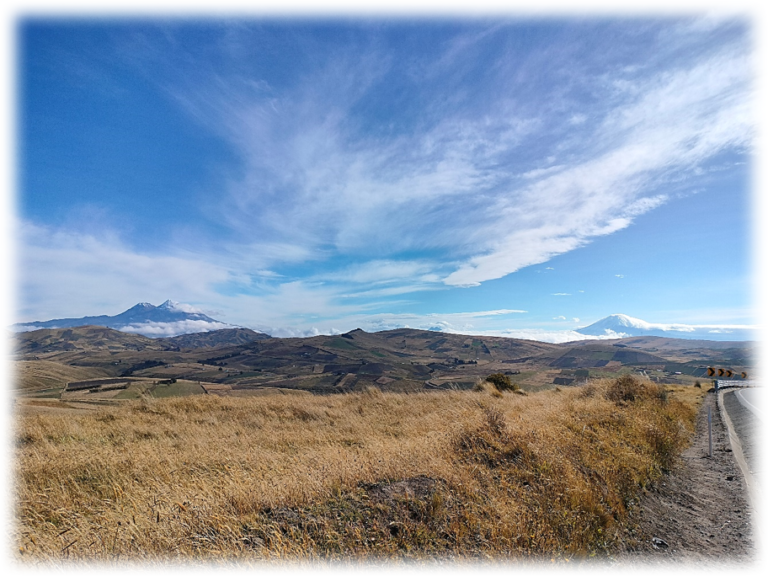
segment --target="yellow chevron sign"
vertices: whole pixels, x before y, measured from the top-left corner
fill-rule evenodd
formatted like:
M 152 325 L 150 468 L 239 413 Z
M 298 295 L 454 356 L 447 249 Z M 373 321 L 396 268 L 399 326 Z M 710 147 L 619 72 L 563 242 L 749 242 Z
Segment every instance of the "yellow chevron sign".
M 715 372 L 715 369 L 712 367 L 708 367 L 707 372 L 708 376 L 714 376 Z

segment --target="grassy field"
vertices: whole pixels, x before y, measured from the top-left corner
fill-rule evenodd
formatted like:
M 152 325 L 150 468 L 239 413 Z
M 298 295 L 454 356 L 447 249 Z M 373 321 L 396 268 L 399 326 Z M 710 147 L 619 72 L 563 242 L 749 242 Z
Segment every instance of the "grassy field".
M 109 376 L 108 372 L 98 368 L 77 367 L 50 361 L 40 360 L 32 360 L 30 361 L 17 361 L 15 368 L 15 384 L 18 389 L 27 391 L 50 388 L 63 389 L 68 382 Z
M 643 380 L 626 378 L 594 382 L 587 386 L 526 395 L 485 390 L 406 394 L 370 392 L 326 396 L 286 395 L 229 398 L 206 395 L 163 399 L 145 398 L 80 414 L 28 414 L 15 417 L 16 554 L 27 563 L 67 560 L 119 560 L 160 561 L 177 559 L 234 560 L 353 558 L 484 558 L 529 557 L 566 559 L 608 555 L 632 540 L 630 511 L 642 489 L 672 467 L 691 434 L 695 412 L 704 392 L 694 387 L 660 387 Z

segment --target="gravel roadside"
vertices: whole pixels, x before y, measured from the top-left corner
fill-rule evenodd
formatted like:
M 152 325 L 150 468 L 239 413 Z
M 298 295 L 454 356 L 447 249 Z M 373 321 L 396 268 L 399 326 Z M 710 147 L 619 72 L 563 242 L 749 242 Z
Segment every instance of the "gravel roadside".
M 734 459 L 726 427 L 718 411 L 716 394 L 710 393 L 706 398 L 698 415 L 694 443 L 683 453 L 680 465 L 644 494 L 633 514 L 638 542 L 627 550 L 614 557 L 620 564 L 637 566 L 645 564 L 686 565 L 736 565 L 748 567 L 757 561 L 752 529 L 753 513 L 748 503 L 746 488 L 741 472 Z M 708 456 L 707 408 L 712 409 L 713 441 L 713 457 Z

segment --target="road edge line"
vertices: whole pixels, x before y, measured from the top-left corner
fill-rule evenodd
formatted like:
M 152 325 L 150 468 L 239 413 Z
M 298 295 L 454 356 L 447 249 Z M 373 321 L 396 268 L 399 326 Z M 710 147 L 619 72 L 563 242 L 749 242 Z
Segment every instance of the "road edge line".
M 741 394 L 739 397 L 739 402 L 746 406 L 748 409 L 751 405 L 752 408 L 750 409 L 761 422 L 764 417 L 763 411 L 750 402 Z M 745 389 L 734 390 L 734 394 L 740 392 Z
M 715 392 L 717 396 L 717 408 L 728 432 L 728 439 L 731 444 L 731 453 L 739 468 L 747 490 L 747 497 L 751 508 L 750 513 L 753 528 L 757 531 L 759 541 L 763 548 L 764 559 L 768 562 L 768 536 L 766 532 L 768 528 L 761 518 L 764 512 L 768 513 L 765 501 L 763 499 L 763 493 L 749 469 L 739 438 L 736 434 L 733 424 L 723 404 L 721 393 Z M 722 394 L 727 394 L 734 390 L 723 390 Z

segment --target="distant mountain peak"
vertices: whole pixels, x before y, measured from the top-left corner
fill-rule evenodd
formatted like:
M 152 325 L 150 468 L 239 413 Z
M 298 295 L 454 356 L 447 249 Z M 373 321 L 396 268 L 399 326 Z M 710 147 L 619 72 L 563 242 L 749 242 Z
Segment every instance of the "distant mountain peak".
M 180 303 L 169 299 L 159 306 L 155 306 L 150 303 L 142 302 L 115 316 L 89 316 L 81 318 L 68 318 L 37 322 L 15 324 L 13 328 L 20 331 L 26 331 L 44 328 L 69 328 L 90 325 L 108 327 L 124 332 L 140 334 L 151 337 L 169 337 L 185 334 L 205 332 L 236 327 L 207 316 L 191 305 Z
M 690 339 L 717 340 L 750 340 L 755 336 L 749 326 L 732 326 L 698 325 L 652 323 L 623 314 L 612 314 L 586 327 L 578 328 L 576 332 L 586 335 L 618 338 L 640 336 L 655 336 Z
M 601 322 L 610 325 L 642 329 L 650 329 L 652 325 L 640 319 L 623 314 L 612 314 L 600 321 Z

